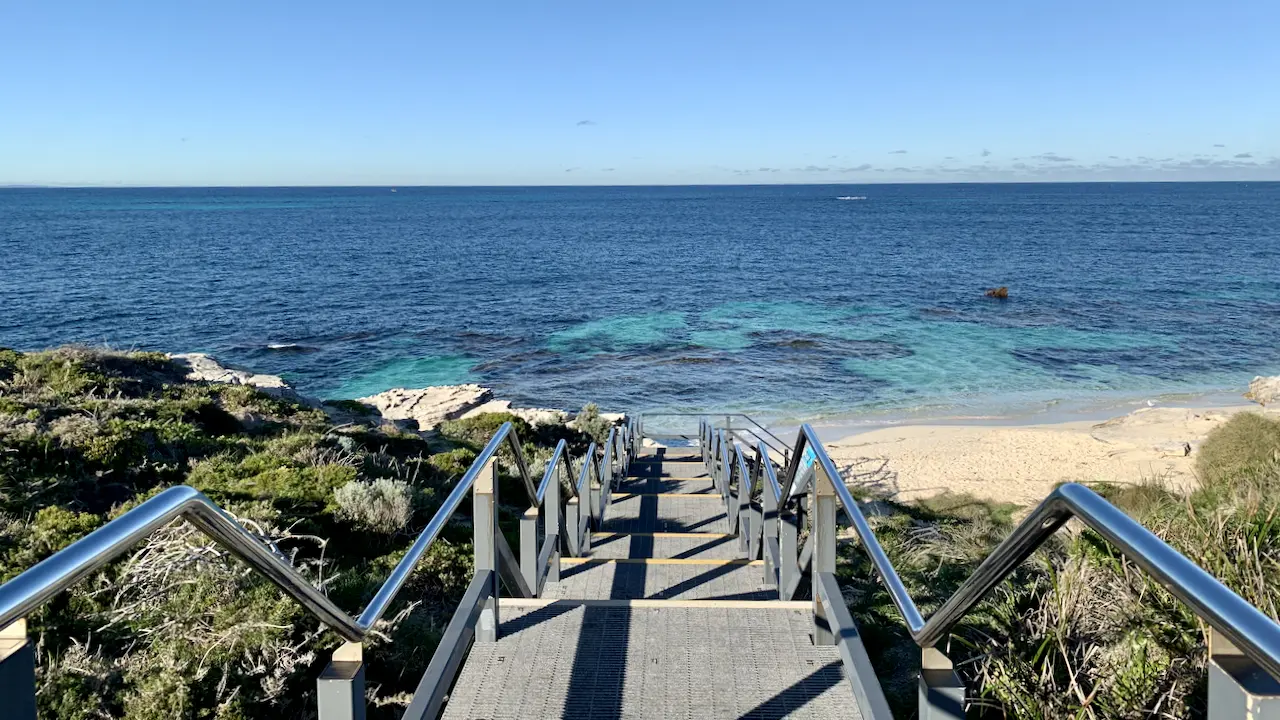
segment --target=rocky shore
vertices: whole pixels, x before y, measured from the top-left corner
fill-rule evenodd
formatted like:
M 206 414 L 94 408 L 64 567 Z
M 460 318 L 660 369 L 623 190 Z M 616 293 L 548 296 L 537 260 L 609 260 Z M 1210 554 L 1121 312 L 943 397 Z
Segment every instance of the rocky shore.
M 559 409 L 514 407 L 510 401 L 496 398 L 492 389 L 473 384 L 434 386 L 419 388 L 396 388 L 351 401 L 324 402 L 300 394 L 279 376 L 262 374 L 221 362 L 209 355 L 201 353 L 170 354 L 171 359 L 188 367 L 187 380 L 251 386 L 271 395 L 307 404 L 325 411 L 333 421 L 343 423 L 392 424 L 407 430 L 430 433 L 445 421 L 466 418 L 488 413 L 508 413 L 524 420 L 533 426 L 571 423 L 575 414 Z M 617 421 L 625 416 L 617 413 L 600 413 L 601 417 Z

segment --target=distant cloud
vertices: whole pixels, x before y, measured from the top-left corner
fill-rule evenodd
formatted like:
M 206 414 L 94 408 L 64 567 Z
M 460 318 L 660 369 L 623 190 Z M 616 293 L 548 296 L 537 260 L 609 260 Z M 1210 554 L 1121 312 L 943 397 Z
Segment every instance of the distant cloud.
M 760 172 L 766 172 L 775 173 L 781 170 L 778 168 L 765 167 L 761 167 L 757 169 Z
M 614 172 L 615 168 L 610 167 L 608 168 L 604 168 L 603 167 L 602 172 Z
M 1224 148 L 1227 147 L 1223 144 L 1214 144 L 1213 147 L 1218 148 Z
M 571 167 L 573 168 L 566 168 L 565 171 L 567 173 L 571 173 L 581 168 L 575 167 Z
M 891 170 L 894 172 L 899 172 L 906 173 L 915 172 L 915 169 L 911 168 L 904 167 L 896 167 Z
M 836 155 L 830 155 L 828 159 L 829 159 L 833 160 L 838 158 L 838 156 Z
M 904 149 L 900 149 L 898 150 L 892 151 L 888 154 L 906 154 L 909 152 L 908 151 Z
M 953 156 L 947 156 L 943 159 L 948 160 L 953 160 L 956 158 Z
M 1234 159 L 1249 159 L 1254 156 L 1250 153 L 1241 153 L 1234 155 Z
M 821 166 L 809 165 L 803 168 L 796 168 L 792 171 L 801 172 L 827 172 L 831 170 L 831 168 L 826 166 Z
M 993 153 L 989 150 L 984 148 L 981 153 L 981 157 L 989 157 Z
M 864 172 L 873 169 L 872 165 L 868 163 L 866 163 L 853 167 L 845 167 L 839 168 L 839 172 Z
M 593 126 L 598 124 L 594 121 L 588 120 L 581 120 L 576 123 L 576 126 Z
M 1112 160 L 1120 160 L 1120 158 L 1119 156 L 1112 155 L 1107 157 Z
M 1058 163 L 1068 162 L 1072 162 L 1073 158 L 1061 156 L 1055 153 L 1049 152 L 1051 153 L 1046 153 L 1036 156 L 1037 159 Z

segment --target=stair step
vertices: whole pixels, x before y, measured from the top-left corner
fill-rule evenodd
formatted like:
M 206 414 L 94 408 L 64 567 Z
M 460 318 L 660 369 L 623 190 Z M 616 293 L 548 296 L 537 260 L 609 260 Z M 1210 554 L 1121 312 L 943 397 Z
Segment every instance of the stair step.
M 681 494 L 719 496 L 719 494 L 709 478 L 637 478 L 631 477 L 623 480 L 618 486 L 616 492 L 659 494 Z
M 763 568 L 758 565 L 732 564 L 659 564 L 604 562 L 564 565 L 559 583 L 547 583 L 543 591 L 546 597 L 580 599 L 629 599 L 768 600 L 777 596 L 777 591 L 764 584 Z
M 735 559 L 744 556 L 737 536 L 720 533 L 616 533 L 600 532 L 591 534 L 591 558 L 656 558 Z
M 637 495 L 616 493 L 608 510 L 602 530 L 613 532 L 683 532 L 702 531 L 723 532 L 728 530 L 725 508 L 722 503 L 709 501 L 702 497 L 675 494 L 663 495 Z
M 763 560 L 750 560 L 743 558 L 704 558 L 644 557 L 573 557 L 561 558 L 561 565 L 572 565 L 618 563 L 644 564 L 651 565 L 703 565 L 707 566 L 728 565 L 763 565 Z
M 587 607 L 648 608 L 682 608 L 703 609 L 726 608 L 772 610 L 795 610 L 812 611 L 813 603 L 809 600 L 786 601 L 778 600 L 680 600 L 658 599 L 581 599 L 541 598 L 512 598 L 504 597 L 500 599 L 500 608 L 542 608 L 554 605 L 559 608 Z
M 501 720 L 559 718 L 862 718 L 852 699 L 835 646 L 814 646 L 809 638 L 814 622 L 807 610 L 776 608 L 600 606 L 553 603 L 542 607 L 510 607 L 502 601 L 498 642 L 474 644 L 444 710 L 443 718 Z

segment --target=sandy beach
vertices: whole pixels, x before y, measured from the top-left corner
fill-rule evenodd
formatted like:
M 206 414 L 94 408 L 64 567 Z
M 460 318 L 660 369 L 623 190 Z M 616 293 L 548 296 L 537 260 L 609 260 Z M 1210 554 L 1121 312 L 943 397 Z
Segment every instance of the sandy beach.
M 1134 483 L 1155 480 L 1181 491 L 1195 487 L 1195 453 L 1208 433 L 1236 413 L 1244 411 L 1275 413 L 1251 403 L 1211 408 L 1143 408 L 1103 422 L 1079 421 L 1040 425 L 908 425 L 877 429 L 848 436 L 827 445 L 829 454 L 851 484 L 862 484 L 906 501 L 949 491 L 1031 506 L 1043 498 L 1058 483 L 1073 481 Z

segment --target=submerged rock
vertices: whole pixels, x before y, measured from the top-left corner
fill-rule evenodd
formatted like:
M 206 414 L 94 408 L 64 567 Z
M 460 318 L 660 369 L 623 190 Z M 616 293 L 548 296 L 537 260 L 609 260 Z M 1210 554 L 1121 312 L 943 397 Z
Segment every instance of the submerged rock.
M 436 386 L 416 389 L 396 388 L 357 400 L 362 403 L 372 406 L 386 419 L 394 421 L 401 420 L 411 420 L 417 422 L 419 431 L 434 430 L 440 423 L 461 417 L 468 412 L 488 402 L 492 397 L 491 389 L 473 384 L 447 386 Z
M 246 369 L 224 365 L 209 355 L 202 353 L 169 354 L 172 361 L 187 368 L 186 380 L 252 386 L 269 395 L 300 402 L 305 401 L 292 387 L 279 376 L 273 375 L 258 374 Z
M 1009 294 L 1008 287 L 1002 286 L 997 288 L 989 289 L 984 293 L 985 297 L 1000 299 L 1008 299 Z
M 1244 397 L 1258 403 L 1263 406 L 1280 401 L 1280 376 L 1265 377 L 1257 376 L 1249 383 L 1249 390 L 1245 393 Z

